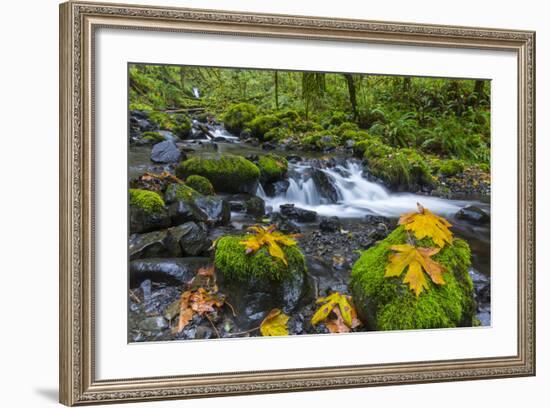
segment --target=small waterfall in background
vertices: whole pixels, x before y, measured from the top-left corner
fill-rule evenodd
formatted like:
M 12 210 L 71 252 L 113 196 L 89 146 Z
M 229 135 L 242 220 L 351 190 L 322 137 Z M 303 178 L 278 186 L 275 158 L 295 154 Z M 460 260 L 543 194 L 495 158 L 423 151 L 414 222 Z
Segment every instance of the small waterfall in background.
M 200 98 L 200 93 L 198 88 L 197 87 L 193 87 L 193 89 L 192 87 L 193 93 L 196 99 Z
M 362 164 L 355 160 L 349 160 L 345 163 L 337 165 L 331 168 L 323 168 L 315 170 L 323 172 L 338 195 L 337 203 L 331 202 L 323 195 L 312 174 L 312 163 L 289 164 L 289 185 L 287 191 L 275 197 L 268 197 L 261 184 L 258 189 L 257 195 L 265 200 L 267 205 L 271 206 L 274 211 L 279 211 L 279 206 L 283 204 L 293 204 L 297 207 L 312 210 L 323 216 L 336 216 L 346 218 L 361 217 L 368 214 L 390 217 L 397 217 L 406 212 L 416 211 L 418 203 L 441 215 L 448 216 L 453 215 L 469 201 L 449 200 L 423 195 L 408 193 L 392 193 L 380 184 L 369 180 L 365 177 Z

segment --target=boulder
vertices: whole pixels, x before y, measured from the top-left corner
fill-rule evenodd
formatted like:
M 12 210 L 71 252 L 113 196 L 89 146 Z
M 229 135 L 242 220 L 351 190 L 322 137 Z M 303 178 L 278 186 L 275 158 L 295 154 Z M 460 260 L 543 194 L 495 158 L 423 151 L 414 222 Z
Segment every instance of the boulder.
M 335 203 L 339 200 L 339 195 L 337 190 L 334 186 L 330 176 L 320 169 L 316 168 L 312 168 L 312 177 L 318 190 L 320 194 L 327 202 L 331 203 Z
M 175 255 L 173 247 L 171 245 L 167 229 L 160 231 L 156 231 L 143 234 L 132 234 L 129 238 L 129 256 L 130 260 L 142 258 L 173 256 Z
M 155 163 L 174 163 L 179 161 L 182 155 L 182 154 L 174 142 L 170 140 L 165 141 L 161 142 L 154 145 L 151 152 L 151 160 Z
M 281 180 L 274 182 L 270 183 L 266 183 L 264 187 L 265 193 L 270 197 L 276 197 L 285 194 L 288 189 L 290 184 L 288 180 Z
M 490 222 L 490 215 L 486 212 L 478 207 L 469 205 L 459 210 L 456 214 L 456 218 L 480 225 L 487 224 Z
M 287 218 L 295 220 L 299 222 L 315 222 L 317 218 L 317 213 L 314 211 L 304 209 L 294 206 L 294 204 L 281 204 L 280 207 L 281 214 Z
M 230 222 L 231 214 L 231 210 L 230 205 L 228 201 L 220 197 L 216 196 L 203 196 L 195 199 L 195 203 L 196 207 L 200 209 L 207 217 L 206 222 L 216 225 L 226 225 Z
M 254 196 L 245 201 L 245 207 L 246 213 L 255 217 L 260 217 L 264 215 L 265 213 L 265 201 L 258 197 Z
M 341 222 L 339 218 L 335 216 L 331 217 L 323 217 L 319 225 L 320 230 L 324 232 L 336 232 L 341 230 L 342 226 Z
M 172 228 L 169 231 L 172 242 L 177 244 L 183 256 L 196 256 L 205 253 L 212 245 L 212 241 L 207 237 L 206 228 L 201 227 L 200 225 L 194 222 L 187 222 L 183 224 Z
M 134 260 L 130 262 L 130 286 L 133 288 L 140 286 L 144 282 L 148 281 L 178 285 L 184 284 L 192 279 L 200 267 L 206 266 L 212 261 L 208 258 L 194 257 L 187 257 L 185 258 L 149 258 Z
M 163 200 L 159 194 L 151 191 L 136 189 L 130 189 L 129 209 L 130 227 L 130 233 L 142 233 L 167 228 L 170 224 L 170 219 Z

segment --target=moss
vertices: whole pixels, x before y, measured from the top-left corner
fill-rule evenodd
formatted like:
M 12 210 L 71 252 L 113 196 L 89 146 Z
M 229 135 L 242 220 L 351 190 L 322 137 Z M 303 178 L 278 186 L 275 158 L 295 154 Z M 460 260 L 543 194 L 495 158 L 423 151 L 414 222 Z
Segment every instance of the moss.
M 232 193 L 245 192 L 251 193 L 255 192 L 260 175 L 260 171 L 257 166 L 243 157 L 227 155 L 216 159 L 212 159 L 195 157 L 180 163 L 176 169 L 176 173 L 178 177 L 184 179 L 192 175 L 199 175 L 207 178 L 212 184 L 217 191 Z
M 255 118 L 249 122 L 249 126 L 252 131 L 252 135 L 260 139 L 263 139 L 264 135 L 273 129 L 281 125 L 281 120 L 277 116 L 270 114 L 265 115 L 260 115 Z
M 312 150 L 317 150 L 321 151 L 325 150 L 329 150 L 336 147 L 337 143 L 334 137 L 326 132 L 315 132 L 308 135 L 301 140 L 301 142 L 304 148 Z
M 130 206 L 136 207 L 140 209 L 149 214 L 158 213 L 162 212 L 165 206 L 164 200 L 162 198 L 158 193 L 146 190 L 136 189 L 129 189 L 130 197 Z
M 353 146 L 354 154 L 359 157 L 363 157 L 367 161 L 374 159 L 383 158 L 389 156 L 394 150 L 393 148 L 381 142 L 379 138 L 374 136 L 372 136 L 358 142 Z
M 276 116 L 284 122 L 288 122 L 289 123 L 299 121 L 300 117 L 298 113 L 295 110 L 289 109 L 281 111 L 280 111 L 275 114 Z
M 475 302 L 473 296 L 473 285 L 468 273 L 470 262 L 470 249 L 465 241 L 455 238 L 452 244 L 445 247 L 432 258 L 446 268 L 443 274 L 445 285 L 435 285 L 428 278 L 428 289 L 422 292 L 418 298 L 403 281 L 403 276 L 388 278 L 384 277 L 385 270 L 391 250 L 390 246 L 407 242 L 408 234 L 403 227 L 398 227 L 385 239 L 375 246 L 364 252 L 352 268 L 351 286 L 356 305 L 367 327 L 373 330 L 395 330 L 440 328 L 472 326 L 475 313 Z M 430 238 L 426 238 L 416 243 L 420 246 L 430 247 L 434 245 Z
M 365 150 L 365 157 L 369 157 L 367 161 L 368 168 L 372 175 L 384 181 L 392 187 L 399 189 L 414 189 L 420 186 L 433 186 L 433 181 L 428 164 L 424 158 L 414 150 L 409 148 L 395 149 L 389 154 L 385 155 L 386 149 L 378 146 L 379 150 Z
M 230 106 L 226 112 L 222 115 L 222 119 L 227 130 L 234 134 L 238 134 L 247 127 L 247 124 L 255 118 L 257 114 L 257 110 L 255 106 L 247 103 L 238 103 Z
M 268 141 L 279 141 L 289 137 L 291 134 L 289 128 L 285 127 L 276 127 L 271 129 L 263 135 L 263 140 Z
M 329 116 L 331 117 L 326 118 L 323 123 L 328 128 L 340 126 L 342 124 L 349 121 L 350 117 L 351 116 L 346 113 L 341 111 L 335 111 Z
M 453 159 L 449 159 L 451 160 L 445 160 L 441 162 L 438 169 L 440 173 L 446 176 L 453 176 L 463 172 L 465 167 L 463 162 L 459 160 Z
M 153 108 L 151 105 L 142 103 L 130 103 L 129 108 L 130 111 L 136 111 L 134 110 L 145 112 L 149 112 L 153 110 Z
M 244 246 L 240 243 L 246 236 L 225 236 L 217 241 L 216 245 L 215 260 L 215 265 L 218 270 L 222 272 L 225 278 L 229 280 L 246 282 L 253 278 L 271 281 L 280 281 L 289 279 L 292 275 L 305 273 L 306 269 L 305 257 L 297 246 L 292 247 L 286 246 L 282 247 L 288 262 L 288 267 L 280 260 L 271 256 L 265 247 L 257 251 L 253 254 L 246 254 Z
M 147 132 L 143 132 L 141 136 L 141 140 L 148 143 L 155 144 L 161 142 L 165 140 L 165 137 L 161 134 L 157 132 L 151 131 L 145 131 Z
M 341 136 L 346 132 L 350 131 L 355 132 L 359 131 L 359 128 L 357 124 L 352 122 L 344 122 L 332 130 L 336 135 Z
M 196 175 L 190 175 L 186 180 L 186 184 L 193 189 L 200 193 L 204 195 L 214 195 L 214 189 L 211 182 L 206 178 L 202 176 Z
M 169 113 L 154 111 L 156 112 L 150 112 L 149 117 L 150 120 L 158 125 L 161 129 L 170 131 L 181 137 L 186 137 L 188 133 L 191 128 L 191 121 L 186 115 L 182 114 L 167 114 Z
M 187 202 L 193 201 L 198 198 L 202 196 L 198 191 L 191 187 L 187 185 L 181 184 L 177 184 L 173 183 L 168 186 L 165 193 L 165 198 L 166 202 L 171 203 L 179 200 Z
M 258 162 L 258 166 L 261 172 L 260 179 L 264 182 L 270 182 L 277 181 L 283 179 L 286 174 L 288 170 L 288 163 L 286 159 L 277 155 L 273 154 L 267 154 L 269 155 L 260 156 Z

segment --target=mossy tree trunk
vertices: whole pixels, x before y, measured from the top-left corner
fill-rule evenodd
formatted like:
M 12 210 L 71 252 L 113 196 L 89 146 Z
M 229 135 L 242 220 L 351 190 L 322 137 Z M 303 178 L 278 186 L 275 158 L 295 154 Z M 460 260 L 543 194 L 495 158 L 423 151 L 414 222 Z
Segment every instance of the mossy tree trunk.
M 352 109 L 353 116 L 354 120 L 357 120 L 358 115 L 357 110 L 357 103 L 356 88 L 354 79 L 352 74 L 344 74 L 347 84 L 350 102 Z

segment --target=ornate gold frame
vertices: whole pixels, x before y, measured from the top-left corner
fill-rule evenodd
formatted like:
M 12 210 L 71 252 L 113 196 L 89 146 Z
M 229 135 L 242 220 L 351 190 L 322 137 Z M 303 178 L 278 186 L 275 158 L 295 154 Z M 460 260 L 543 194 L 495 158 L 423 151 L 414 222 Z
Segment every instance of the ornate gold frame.
M 321 18 L 142 6 L 69 2 L 60 5 L 60 401 L 67 405 L 260 393 L 444 381 L 535 375 L 535 32 Z M 250 36 L 277 37 L 421 45 L 514 51 L 518 58 L 518 191 L 519 217 L 518 240 L 518 349 L 516 355 L 487 358 L 345 367 L 330 367 L 231 374 L 221 374 L 152 378 L 118 379 L 99 381 L 94 377 L 94 230 L 93 217 L 94 211 L 93 50 L 95 29 L 106 26 L 122 29 L 177 31 Z

